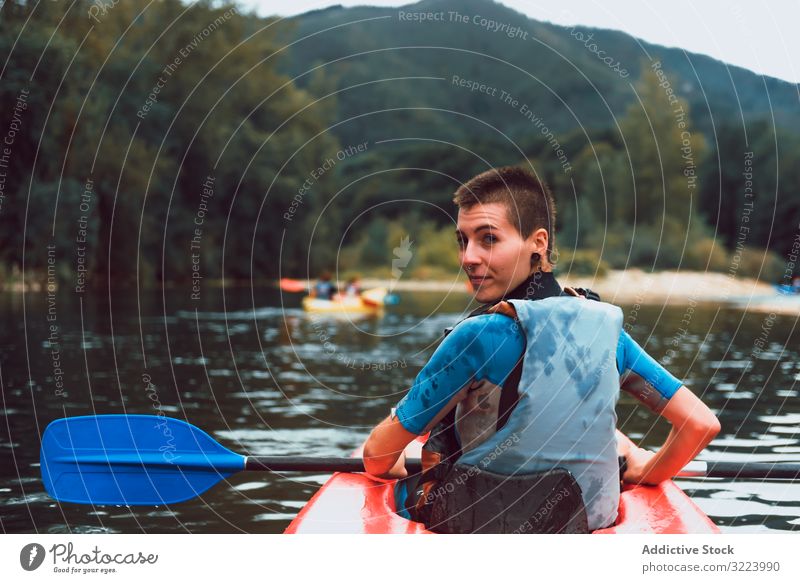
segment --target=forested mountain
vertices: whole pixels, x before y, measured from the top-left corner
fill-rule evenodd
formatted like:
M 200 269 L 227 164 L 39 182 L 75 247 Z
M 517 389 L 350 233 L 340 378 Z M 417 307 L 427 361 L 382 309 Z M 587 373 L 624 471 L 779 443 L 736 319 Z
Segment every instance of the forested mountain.
M 582 126 L 586 128 L 609 128 L 636 98 L 632 88 L 641 75 L 641 67 L 660 62 L 664 71 L 677 82 L 674 88 L 689 103 L 697 129 L 710 134 L 715 125 L 774 118 L 777 126 L 800 128 L 797 86 L 777 79 L 764 77 L 706 56 L 650 44 L 622 32 L 577 26 L 565 27 L 535 20 L 491 0 L 425 0 L 399 8 L 359 7 L 333 7 L 295 17 L 288 38 L 292 43 L 282 67 L 293 76 L 303 74 L 313 67 L 325 63 L 324 72 L 337 89 L 347 89 L 338 95 L 340 119 L 383 108 L 420 106 L 455 110 L 504 129 L 509 137 L 523 140 L 531 131 L 513 108 L 502 105 L 500 89 L 529 104 L 553 131 L 562 135 Z M 337 135 L 360 137 L 362 131 L 412 132 L 430 129 L 430 123 L 469 136 L 473 128 L 466 121 L 441 115 L 425 117 L 382 116 L 380 125 L 360 121 L 336 129 Z M 498 88 L 495 101 L 451 84 L 453 74 Z M 417 21 L 411 14 L 441 16 L 442 20 Z M 420 76 L 434 79 L 415 81 L 375 81 Z M 298 79 L 300 85 L 308 84 L 309 74 Z M 598 58 L 599 50 L 610 64 Z
M 310 274 L 321 268 L 353 269 L 391 266 L 392 250 L 404 238 L 414 242 L 414 264 L 453 271 L 452 193 L 460 182 L 491 166 L 524 164 L 546 179 L 556 193 L 559 210 L 558 243 L 567 256 L 623 267 L 715 269 L 765 265 L 763 247 L 785 256 L 792 248 L 800 221 L 800 110 L 797 86 L 675 49 L 653 46 L 618 32 L 562 27 L 535 21 L 490 0 L 429 0 L 398 9 L 335 7 L 287 19 L 260 18 L 219 2 L 34 2 L 7 0 L 0 9 L 0 131 L 0 281 L 50 275 L 67 284 L 143 284 L 220 277 L 241 279 Z M 779 277 L 781 258 L 772 256 L 770 277 Z
M 407 170 L 356 183 L 350 190 L 355 208 L 418 195 L 446 210 L 455 184 L 492 165 L 527 163 L 555 187 L 561 212 L 561 244 L 570 247 L 602 249 L 613 265 L 679 266 L 687 249 L 703 249 L 699 256 L 682 262 L 694 268 L 722 269 L 731 262 L 719 252 L 736 250 L 736 245 L 789 252 L 800 221 L 800 106 L 798 86 L 679 49 L 652 45 L 621 32 L 562 26 L 536 21 L 491 0 L 427 0 L 399 8 L 333 7 L 290 18 L 281 39 L 290 46 L 281 66 L 301 86 L 334 102 L 337 124 L 330 130 L 344 143 L 368 140 L 380 144 L 353 166 L 351 177 L 388 168 L 432 168 L 436 171 Z M 386 206 L 390 218 L 408 214 L 408 208 Z M 752 185 L 746 186 L 743 171 L 752 170 Z M 636 239 L 631 231 L 634 225 L 642 226 Z

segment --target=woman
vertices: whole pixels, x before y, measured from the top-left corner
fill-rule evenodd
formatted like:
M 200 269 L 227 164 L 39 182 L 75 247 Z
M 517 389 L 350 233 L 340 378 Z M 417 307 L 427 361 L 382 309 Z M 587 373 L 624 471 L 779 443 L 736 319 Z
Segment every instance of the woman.
M 400 482 L 396 494 L 403 514 L 442 532 L 473 532 L 458 517 L 467 515 L 457 509 L 495 504 L 484 515 L 499 518 L 487 532 L 507 532 L 511 525 L 524 522 L 534 509 L 497 506 L 504 476 L 530 476 L 532 492 L 543 475 L 565 467 L 564 483 L 580 492 L 586 512 L 583 524 L 588 531 L 612 525 L 616 518 L 619 497 L 618 452 L 627 458 L 626 482 L 654 484 L 672 477 L 714 438 L 721 428 L 714 414 L 687 388 L 649 356 L 622 329 L 622 311 L 609 304 L 566 297 L 578 292 L 562 290 L 551 270 L 555 209 L 548 189 L 532 175 L 518 168 L 499 168 L 478 175 L 457 190 L 454 200 L 459 209 L 457 235 L 460 259 L 478 301 L 484 304 L 449 333 L 395 409 L 373 430 L 364 448 L 366 472 L 381 478 L 406 478 L 404 449 L 416 436 L 431 432 L 423 450 L 424 473 L 418 482 Z M 615 404 L 621 387 L 672 424 L 672 431 L 658 454 L 630 446 L 623 439 L 617 452 Z M 572 506 L 565 515 L 570 522 L 577 517 Z M 469 480 L 478 480 L 473 487 L 458 487 Z M 442 520 L 442 507 L 453 511 Z M 482 486 L 497 483 L 482 495 Z M 540 524 L 543 533 L 553 524 Z

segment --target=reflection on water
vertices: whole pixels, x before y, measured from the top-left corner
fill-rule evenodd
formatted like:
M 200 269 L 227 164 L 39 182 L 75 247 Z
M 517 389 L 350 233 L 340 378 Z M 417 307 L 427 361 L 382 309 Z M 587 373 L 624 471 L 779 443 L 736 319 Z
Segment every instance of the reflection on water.
M 57 304 L 61 372 L 54 369 L 45 298 L 27 294 L 23 316 L 22 295 L 0 294 L 0 374 L 5 422 L 0 437 L 3 462 L 0 477 L 0 519 L 4 532 L 280 532 L 325 479 L 326 475 L 239 473 L 195 500 L 169 507 L 133 508 L 56 504 L 43 492 L 38 465 L 39 436 L 48 422 L 61 416 L 100 413 L 154 413 L 156 409 L 202 427 L 230 449 L 245 454 L 306 455 L 349 455 L 365 438 L 370 428 L 399 400 L 440 339 L 442 329 L 462 318 L 468 308 L 465 296 L 409 292 L 381 318 L 313 318 L 302 312 L 297 296 L 280 296 L 275 290 L 254 290 L 257 304 L 254 308 L 249 289 L 212 290 L 195 306 L 176 290 L 142 296 L 118 293 L 109 298 L 59 296 Z M 749 314 L 736 310 L 697 306 L 686 325 L 684 308 L 640 307 L 627 321 L 634 337 L 709 404 L 722 419 L 722 433 L 703 456 L 707 459 L 733 461 L 800 461 L 800 364 L 795 332 L 796 316 Z M 692 479 L 678 482 L 725 532 L 800 529 L 800 483 Z M 652 447 L 663 442 L 669 427 L 623 394 L 618 409 L 621 427 L 634 439 Z M 62 374 L 64 393 L 55 385 Z M 156 389 L 147 391 L 146 374 Z

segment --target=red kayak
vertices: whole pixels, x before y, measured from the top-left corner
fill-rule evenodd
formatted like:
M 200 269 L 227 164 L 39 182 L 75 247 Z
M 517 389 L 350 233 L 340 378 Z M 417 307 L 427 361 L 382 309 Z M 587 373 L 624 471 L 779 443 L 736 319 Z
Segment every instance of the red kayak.
M 285 534 L 320 533 L 363 534 L 431 534 L 423 524 L 407 520 L 395 513 L 394 481 L 380 481 L 358 473 L 335 473 L 310 500 L 285 530 Z M 595 531 L 594 534 L 719 534 L 719 529 L 709 518 L 671 479 L 656 486 L 642 486 L 626 485 L 621 493 L 617 523 L 612 527 Z M 424 438 L 420 437 L 406 448 L 406 458 L 419 458 Z M 353 455 L 361 456 L 361 449 Z

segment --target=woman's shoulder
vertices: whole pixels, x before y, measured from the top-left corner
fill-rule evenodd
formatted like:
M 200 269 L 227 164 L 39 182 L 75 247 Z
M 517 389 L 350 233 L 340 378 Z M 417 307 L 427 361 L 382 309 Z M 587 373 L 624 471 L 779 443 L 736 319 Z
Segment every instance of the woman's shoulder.
M 492 314 L 484 314 L 467 318 L 457 324 L 444 340 L 450 345 L 458 345 L 475 349 L 480 347 L 493 354 L 499 346 L 509 346 L 509 343 L 524 345 L 524 335 L 515 319 L 500 313 Z

